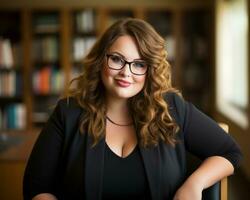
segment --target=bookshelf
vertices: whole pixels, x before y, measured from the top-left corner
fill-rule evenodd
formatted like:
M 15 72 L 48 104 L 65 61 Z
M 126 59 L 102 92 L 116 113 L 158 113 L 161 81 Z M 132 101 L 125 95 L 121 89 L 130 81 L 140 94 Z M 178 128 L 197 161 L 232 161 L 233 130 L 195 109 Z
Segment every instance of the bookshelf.
M 55 103 L 59 96 L 63 92 L 64 74 L 61 65 L 60 59 L 61 39 L 61 33 L 60 12 L 56 10 L 40 10 L 38 11 L 33 11 L 31 14 L 32 24 L 31 31 L 31 39 L 32 43 L 31 56 L 31 66 L 32 70 L 31 74 L 32 96 L 33 107 L 32 112 L 32 119 L 31 123 L 35 126 L 43 125 L 43 123 L 47 121 L 48 117 L 52 110 L 52 107 Z
M 23 100 L 23 77 L 22 60 L 22 56 L 23 50 L 21 46 L 20 14 L 21 13 L 13 11 L 11 12 L 1 12 L 0 15 L 0 79 L 0 130 L 4 131 L 7 130 L 11 130 L 22 129 L 26 128 L 26 106 Z
M 155 9 L 150 9 L 152 10 L 147 10 L 144 19 L 150 23 L 156 30 L 166 41 L 166 43 L 167 57 L 168 62 L 171 64 L 172 68 L 172 73 L 176 74 L 176 65 L 175 61 L 176 51 L 176 40 L 177 38 L 174 31 L 174 20 L 175 16 L 173 11 L 169 9 L 163 9 L 159 10 Z M 175 86 L 177 83 L 173 75 L 172 80 Z
M 135 11 L 133 10 L 128 9 L 124 8 L 126 9 L 111 9 L 108 11 L 108 15 L 106 23 L 106 27 L 108 27 L 118 20 L 121 19 L 128 17 L 135 17 Z
M 214 28 L 211 20 L 212 8 L 207 6 L 189 7 L 179 9 L 172 7 L 146 8 L 148 7 L 113 7 L 41 8 L 21 9 L 13 11 L 9 10 L 5 11 L 0 10 L 0 47 L 4 40 L 8 39 L 7 46 L 11 46 L 14 62 L 8 67 L 1 63 L 3 55 L 0 55 L 0 131 L 6 122 L 6 110 L 8 106 L 19 105 L 24 109 L 22 129 L 33 129 L 39 127 L 44 124 L 52 110 L 59 96 L 66 93 L 66 89 L 70 80 L 78 74 L 83 67 L 81 63 L 82 57 L 86 54 L 97 38 L 107 27 L 118 19 L 126 17 L 135 17 L 147 20 L 166 40 L 166 48 L 168 52 L 168 60 L 172 66 L 173 74 L 173 82 L 183 93 L 185 98 L 190 100 L 202 110 L 208 113 L 211 111 L 212 102 L 209 104 L 213 90 L 210 83 L 212 79 L 213 65 L 212 46 L 210 45 L 213 41 L 211 35 Z M 11 95 L 2 95 L 2 87 L 9 87 L 9 85 L 13 86 Z M 15 80 L 15 84 L 7 84 L 5 79 Z M 5 125 L 4 129 L 9 130 L 10 128 Z M 11 23 L 6 23 L 6 19 Z M 12 92 L 17 90 L 17 94 Z
M 97 16 L 96 10 L 92 8 L 85 8 L 87 9 L 76 10 L 78 11 L 73 11 L 72 18 L 72 22 L 71 33 L 72 37 L 71 46 L 71 67 L 72 65 L 70 80 L 78 75 L 82 68 L 82 66 L 81 62 L 83 57 L 87 54 L 89 50 L 93 45 L 96 40 L 98 35 L 97 30 L 97 24 L 96 20 Z
M 212 65 L 211 58 L 211 43 L 212 45 L 211 37 L 212 33 L 211 28 L 212 23 L 208 24 L 208 23 L 212 17 L 210 10 L 196 10 L 194 11 L 187 11 L 183 13 L 182 28 L 183 35 L 182 38 L 182 45 L 181 54 L 183 70 L 182 71 L 182 88 L 183 92 L 187 99 L 195 104 L 199 108 L 208 114 L 211 109 L 211 101 L 212 91 L 211 84 L 212 76 L 211 71 L 213 70 L 211 66 Z

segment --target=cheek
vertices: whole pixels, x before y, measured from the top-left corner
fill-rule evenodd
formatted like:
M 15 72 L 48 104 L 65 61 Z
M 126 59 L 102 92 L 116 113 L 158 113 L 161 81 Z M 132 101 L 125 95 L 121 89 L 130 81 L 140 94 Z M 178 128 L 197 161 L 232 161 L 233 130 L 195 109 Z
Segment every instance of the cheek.
M 139 76 L 135 78 L 134 77 L 134 81 L 138 84 L 140 84 L 141 87 L 143 87 L 145 83 L 146 76 Z
M 114 70 L 110 70 L 106 67 L 103 67 L 101 73 L 102 81 L 103 83 L 106 88 L 110 86 L 111 83 L 112 85 L 113 79 L 113 78 L 116 74 L 112 71 Z
M 105 78 L 112 77 L 117 74 L 117 72 L 113 70 L 107 69 L 109 68 L 105 67 L 103 69 L 103 76 L 107 77 Z

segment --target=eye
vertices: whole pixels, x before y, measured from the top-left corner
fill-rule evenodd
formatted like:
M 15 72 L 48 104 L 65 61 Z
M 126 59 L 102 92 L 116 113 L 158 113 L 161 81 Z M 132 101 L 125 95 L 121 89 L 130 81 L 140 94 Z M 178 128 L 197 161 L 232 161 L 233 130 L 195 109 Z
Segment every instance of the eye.
M 111 55 L 110 58 L 112 61 L 113 62 L 118 64 L 122 64 L 124 62 L 122 58 L 120 56 L 116 55 Z
M 145 68 L 146 67 L 146 63 L 144 62 L 135 62 L 133 63 L 136 68 Z

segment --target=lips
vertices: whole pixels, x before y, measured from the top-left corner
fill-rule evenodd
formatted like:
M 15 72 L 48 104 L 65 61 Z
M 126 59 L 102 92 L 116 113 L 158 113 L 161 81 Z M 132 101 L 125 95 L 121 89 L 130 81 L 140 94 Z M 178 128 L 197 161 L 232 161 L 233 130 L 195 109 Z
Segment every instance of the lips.
M 121 87 L 128 87 L 132 84 L 129 82 L 124 80 L 118 79 L 116 79 L 117 86 L 118 85 Z

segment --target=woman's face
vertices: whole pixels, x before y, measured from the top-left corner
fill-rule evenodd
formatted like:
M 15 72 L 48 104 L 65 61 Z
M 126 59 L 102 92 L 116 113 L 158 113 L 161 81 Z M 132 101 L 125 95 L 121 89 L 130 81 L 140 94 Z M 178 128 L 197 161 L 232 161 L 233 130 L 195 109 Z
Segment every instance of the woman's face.
M 130 36 L 121 36 L 114 42 L 106 54 L 109 55 L 109 59 L 107 55 L 105 59 L 104 65 L 101 71 L 101 77 L 106 90 L 106 94 L 109 97 L 126 99 L 134 96 L 139 93 L 142 89 L 144 85 L 146 77 L 146 74 L 140 75 L 136 75 L 131 72 L 127 62 L 124 67 L 119 70 L 109 68 L 112 67 L 113 62 L 114 66 L 118 63 L 122 63 L 122 60 L 129 62 L 135 61 L 136 70 L 143 70 L 145 63 L 142 59 L 139 54 L 138 48 L 134 39 Z M 108 58 L 111 64 L 108 65 Z

